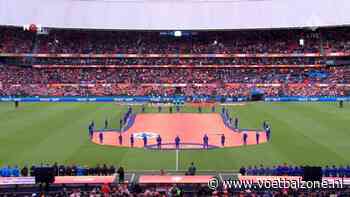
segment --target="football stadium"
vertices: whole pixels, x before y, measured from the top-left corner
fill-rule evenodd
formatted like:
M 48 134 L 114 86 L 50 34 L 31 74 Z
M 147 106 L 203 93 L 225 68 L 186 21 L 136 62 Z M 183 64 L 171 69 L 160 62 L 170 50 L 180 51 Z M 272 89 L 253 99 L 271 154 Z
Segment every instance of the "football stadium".
M 189 196 L 220 197 L 239 196 L 246 197 L 314 196 L 326 197 L 350 196 L 350 12 L 350 2 L 345 0 L 293 0 L 164 0 L 160 1 L 146 0 L 10 0 L 0 0 L 0 196 L 81 197 L 172 197 Z

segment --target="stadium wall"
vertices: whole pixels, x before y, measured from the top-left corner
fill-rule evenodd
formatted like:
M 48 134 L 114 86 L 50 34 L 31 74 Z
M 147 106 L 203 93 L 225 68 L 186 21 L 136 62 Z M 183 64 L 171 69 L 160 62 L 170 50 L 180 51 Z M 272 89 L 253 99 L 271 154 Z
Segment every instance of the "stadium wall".
M 350 0 L 298 0 L 46 0 L 32 0 L 28 1 L 18 0 L 0 0 L 0 24 L 20 26 L 31 24 L 37 24 L 43 27 L 76 28 L 111 29 L 166 30 L 179 29 L 240 29 L 263 28 L 279 28 L 325 26 L 350 25 L 350 16 L 347 11 L 350 10 Z
M 153 102 L 174 103 L 182 103 L 188 101 L 190 97 L 184 96 L 163 97 L 143 96 L 117 96 L 113 97 L 0 97 L 0 102 L 11 102 L 15 101 L 22 102 L 112 102 L 135 103 Z M 344 101 L 350 101 L 350 96 L 344 97 L 330 97 L 328 96 L 324 97 L 320 97 L 312 96 L 314 97 L 292 96 L 287 97 L 265 97 L 263 101 L 270 102 L 335 102 L 343 100 Z M 192 97 L 192 101 L 194 99 L 198 101 L 205 102 L 213 101 L 220 102 L 222 101 L 220 96 L 216 96 L 215 98 L 207 96 L 198 96 L 196 97 Z M 226 103 L 235 102 L 242 102 L 249 101 L 249 97 L 226 97 Z

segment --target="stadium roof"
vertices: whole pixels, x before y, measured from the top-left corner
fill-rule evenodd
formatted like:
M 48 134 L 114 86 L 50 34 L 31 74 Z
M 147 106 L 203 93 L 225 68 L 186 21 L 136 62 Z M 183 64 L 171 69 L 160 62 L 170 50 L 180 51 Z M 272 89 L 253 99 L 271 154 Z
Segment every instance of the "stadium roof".
M 24 0 L 0 0 L 0 25 L 14 25 L 19 26 L 31 24 L 36 24 L 46 27 L 73 28 L 112 29 L 160 30 L 191 29 L 201 30 L 212 29 L 225 29 L 290 28 L 349 25 L 350 23 L 350 14 L 347 13 L 350 8 L 350 0 L 287 0 L 52 0 L 48 1 L 38 0 L 22 1 Z

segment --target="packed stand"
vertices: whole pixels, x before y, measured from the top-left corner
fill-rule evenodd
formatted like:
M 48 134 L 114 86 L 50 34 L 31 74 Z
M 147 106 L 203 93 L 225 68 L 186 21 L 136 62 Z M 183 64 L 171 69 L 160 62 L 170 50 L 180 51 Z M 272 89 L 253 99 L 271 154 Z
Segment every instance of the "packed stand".
M 165 96 L 178 95 L 194 96 L 199 95 L 242 96 L 249 96 L 253 90 L 257 89 L 262 92 L 267 96 L 344 96 L 348 94 L 348 86 L 341 86 L 350 82 L 350 69 L 346 67 L 308 68 L 269 68 L 203 69 L 161 68 L 140 68 L 136 69 L 100 68 L 38 68 L 10 66 L 0 67 L 0 94 L 10 96 L 10 95 L 35 96 L 107 96 L 120 95 L 139 96 L 150 95 L 157 96 L 161 95 Z M 171 86 L 164 86 L 164 84 L 171 84 Z
M 165 58 L 153 57 L 151 58 L 34 58 L 31 63 L 37 65 L 76 65 L 76 67 L 82 67 L 86 65 L 115 65 L 119 66 L 138 65 L 176 65 L 199 66 L 213 65 L 217 66 L 232 65 L 245 65 L 249 66 L 264 65 L 296 65 L 300 66 L 305 65 L 320 65 L 322 61 L 318 58 L 305 57 L 301 58 L 294 57 L 294 58 L 289 57 L 279 58 L 222 58 L 216 57 L 198 58 Z M 8 59 L 6 63 L 10 65 L 17 64 L 22 65 L 24 61 L 18 61 L 21 59 Z
M 103 185 L 90 189 L 78 188 L 76 189 L 64 188 L 60 191 L 26 193 L 14 192 L 4 193 L 3 197 L 10 197 L 14 196 L 19 197 L 30 197 L 28 196 L 37 197 L 105 197 L 109 196 L 114 197 L 186 197 L 195 196 L 218 197 L 227 197 L 231 196 L 248 197 L 274 197 L 289 196 L 312 197 L 328 197 L 332 196 L 341 197 L 346 197 L 350 195 L 350 188 L 324 189 L 315 189 L 311 190 L 305 189 L 264 189 L 256 190 L 252 189 L 240 191 L 224 191 L 214 192 L 208 189 L 208 187 L 204 185 L 195 187 L 193 191 L 186 191 L 183 186 L 177 185 L 164 189 L 159 190 L 155 189 L 149 189 L 146 187 L 134 190 L 135 189 L 122 185 Z
M 0 47 L 0 52 L 9 53 L 48 53 L 53 54 L 57 53 L 102 54 L 169 54 L 173 53 L 194 54 L 204 54 L 219 53 L 223 54 L 236 53 L 249 53 L 253 54 L 262 53 L 280 53 L 284 54 L 291 53 L 315 53 L 320 52 L 320 33 L 302 30 L 238 31 L 196 32 L 191 32 L 192 36 L 179 38 L 172 36 L 166 35 L 162 32 L 122 31 L 100 31 L 78 30 L 68 30 L 50 29 L 48 35 L 37 35 L 34 33 L 23 31 L 23 28 L 5 27 L 0 27 L 0 43 L 4 43 Z M 302 37 L 306 43 L 302 46 L 298 43 Z
M 258 31 L 236 32 L 197 32 L 189 38 L 175 38 L 171 36 L 163 36 L 158 32 L 132 32 L 134 31 L 125 32 L 113 31 L 107 32 L 63 30 L 52 30 L 48 37 L 43 37 L 38 40 L 38 53 L 56 53 L 109 54 L 113 53 L 122 54 L 138 53 L 147 54 L 160 54 L 183 53 L 199 54 L 212 53 L 295 53 L 318 52 L 320 46 L 318 36 L 311 36 L 316 33 L 308 33 L 298 30 L 276 31 Z M 298 42 L 301 37 L 309 38 L 304 47 L 300 47 Z
M 313 84 L 319 83 L 324 84 L 346 84 L 350 82 L 348 76 L 350 68 L 346 67 L 308 68 L 236 68 L 232 69 L 226 68 L 211 68 L 207 69 L 203 68 L 198 69 L 178 68 L 135 68 L 131 69 L 125 68 L 37 68 L 27 67 L 7 66 L 5 67 L 0 67 L 0 79 L 3 84 L 100 84 L 169 84 L 223 84 L 230 83 L 253 84 L 269 84 L 273 83 L 292 84 L 296 83 Z
M 337 28 L 339 29 L 335 29 L 324 31 L 322 31 L 323 43 L 323 47 L 325 52 L 350 52 L 350 32 L 349 28 Z
M 31 52 L 33 47 L 35 34 L 33 34 L 29 32 L 24 32 L 22 28 L 5 28 L 0 27 L 0 53 L 29 53 Z

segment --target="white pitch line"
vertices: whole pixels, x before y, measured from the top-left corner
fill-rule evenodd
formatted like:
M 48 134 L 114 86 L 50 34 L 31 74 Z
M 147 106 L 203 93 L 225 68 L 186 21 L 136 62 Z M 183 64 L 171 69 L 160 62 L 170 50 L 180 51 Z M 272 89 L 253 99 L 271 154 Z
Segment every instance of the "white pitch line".
M 130 183 L 133 183 L 135 175 L 135 173 L 133 173 L 130 179 Z
M 176 149 L 176 171 L 180 170 L 179 169 L 179 151 L 180 150 Z

